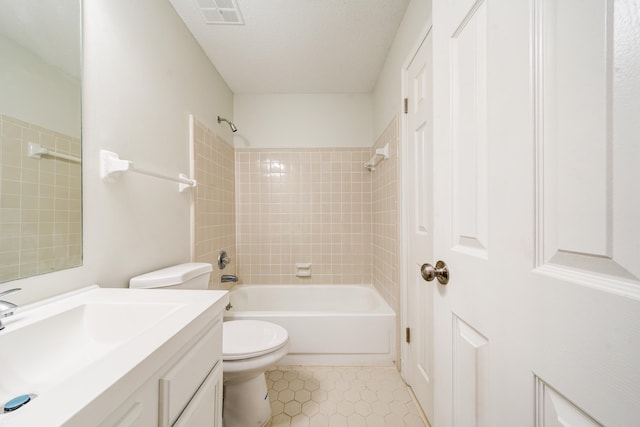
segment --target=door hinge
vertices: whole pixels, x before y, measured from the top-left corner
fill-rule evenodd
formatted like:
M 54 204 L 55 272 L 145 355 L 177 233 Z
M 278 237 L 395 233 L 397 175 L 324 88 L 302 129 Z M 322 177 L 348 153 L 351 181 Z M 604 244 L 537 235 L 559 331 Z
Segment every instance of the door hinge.
M 404 98 L 404 113 L 407 114 L 408 114 L 408 98 Z
M 410 343 L 411 339 L 410 327 L 407 327 L 405 331 L 405 337 L 406 343 Z

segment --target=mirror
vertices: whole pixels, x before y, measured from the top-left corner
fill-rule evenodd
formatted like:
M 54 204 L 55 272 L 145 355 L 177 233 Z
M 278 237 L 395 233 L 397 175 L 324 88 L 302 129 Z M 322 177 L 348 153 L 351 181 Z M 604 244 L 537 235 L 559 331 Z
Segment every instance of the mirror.
M 81 0 L 0 0 L 0 282 L 12 280 L 78 266 L 82 264 L 81 133 Z

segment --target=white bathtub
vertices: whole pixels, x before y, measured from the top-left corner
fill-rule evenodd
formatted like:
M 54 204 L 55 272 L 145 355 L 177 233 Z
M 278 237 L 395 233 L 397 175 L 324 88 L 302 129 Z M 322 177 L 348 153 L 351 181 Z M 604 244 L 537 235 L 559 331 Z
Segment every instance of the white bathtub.
M 225 320 L 254 319 L 269 321 L 280 325 L 287 329 L 290 337 L 290 354 L 279 363 L 285 365 L 392 365 L 395 360 L 395 313 L 372 286 L 360 285 L 238 285 L 231 290 L 230 295 L 231 308 L 225 312 Z

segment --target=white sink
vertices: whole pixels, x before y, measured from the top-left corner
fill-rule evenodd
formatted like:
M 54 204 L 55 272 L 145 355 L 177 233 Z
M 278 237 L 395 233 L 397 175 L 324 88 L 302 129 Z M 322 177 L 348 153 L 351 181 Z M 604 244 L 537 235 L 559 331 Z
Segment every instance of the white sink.
M 38 406 L 44 412 L 48 406 L 60 408 L 69 397 L 78 395 L 87 401 L 99 394 L 145 359 L 178 332 L 225 295 L 223 291 L 105 289 L 94 286 L 43 302 L 19 308 L 15 315 L 4 319 L 5 329 L 0 332 L 0 405 L 19 395 L 32 393 L 38 396 L 30 403 L 10 414 L 0 414 L 0 426 L 7 422 L 11 425 L 18 420 L 21 412 L 28 412 Z
M 25 391 L 61 380 L 91 364 L 111 351 L 146 330 L 182 305 L 177 304 L 147 303 L 86 303 L 19 328 L 13 329 L 8 325 L 8 332 L 1 337 L 0 364 L 3 376 L 0 380 L 0 387 L 6 383 L 20 384 Z M 0 404 L 4 401 L 0 391 Z M 10 381 L 4 376 L 9 375 Z

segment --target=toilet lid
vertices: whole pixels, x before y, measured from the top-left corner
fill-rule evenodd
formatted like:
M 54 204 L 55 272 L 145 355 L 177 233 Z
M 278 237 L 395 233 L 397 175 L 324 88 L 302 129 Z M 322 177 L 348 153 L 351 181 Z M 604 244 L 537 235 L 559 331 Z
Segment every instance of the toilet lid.
M 288 342 L 288 333 L 284 328 L 276 324 L 268 322 L 256 320 L 236 320 L 223 322 L 223 360 L 234 360 L 243 359 L 260 356 L 279 349 Z

